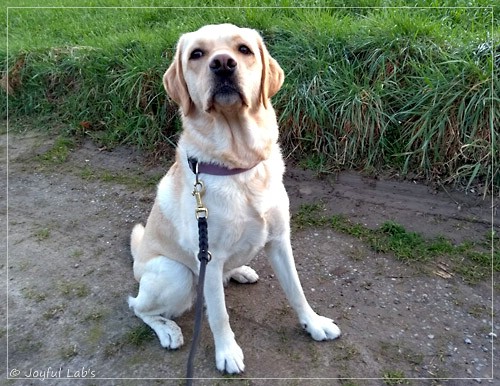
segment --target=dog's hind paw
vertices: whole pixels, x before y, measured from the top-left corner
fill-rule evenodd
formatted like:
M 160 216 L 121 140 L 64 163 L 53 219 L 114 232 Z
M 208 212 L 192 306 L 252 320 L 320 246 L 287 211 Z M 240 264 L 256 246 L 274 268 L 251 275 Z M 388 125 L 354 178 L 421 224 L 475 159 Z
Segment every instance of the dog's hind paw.
M 173 321 L 158 315 L 154 316 L 138 315 L 147 324 L 154 330 L 160 341 L 161 346 L 165 348 L 175 350 L 182 346 L 184 342 L 182 331 L 180 327 Z
M 154 329 L 160 341 L 161 346 L 168 349 L 177 349 L 184 344 L 183 336 L 182 332 L 180 328 L 174 321 L 163 318 L 162 322 L 163 326 L 161 324 L 157 324 Z
M 254 271 L 251 267 L 244 265 L 243 266 L 236 268 L 232 270 L 228 273 L 229 278 L 234 280 L 240 283 L 245 284 L 250 283 L 254 283 L 258 281 L 259 277 L 255 270 Z

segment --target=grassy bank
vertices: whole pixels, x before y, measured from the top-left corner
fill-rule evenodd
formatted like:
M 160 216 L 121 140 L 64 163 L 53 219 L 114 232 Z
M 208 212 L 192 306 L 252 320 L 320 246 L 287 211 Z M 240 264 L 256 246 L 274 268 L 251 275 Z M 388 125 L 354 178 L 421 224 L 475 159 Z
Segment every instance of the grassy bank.
M 485 193 L 492 182 L 500 186 L 498 154 L 499 140 L 494 128 L 499 126 L 498 91 L 500 87 L 499 17 L 488 2 L 475 1 L 478 8 L 463 8 L 471 2 L 448 2 L 456 8 L 433 8 L 435 1 L 419 1 L 418 5 L 431 8 L 397 8 L 398 3 L 381 1 L 348 3 L 371 8 L 283 8 L 294 4 L 286 1 L 267 1 L 269 8 L 250 7 L 257 2 L 207 2 L 217 8 L 185 8 L 195 2 L 177 1 L 180 8 L 11 8 L 8 12 L 8 39 L 0 49 L 0 58 L 8 61 L 9 80 L 2 72 L 2 84 L 9 94 L 9 119 L 29 117 L 63 121 L 71 134 L 88 135 L 107 146 L 127 143 L 154 150 L 174 143 L 180 128 L 175 106 L 167 99 L 161 84 L 161 77 L 172 58 L 174 46 L 179 35 L 208 23 L 230 22 L 255 28 L 261 31 L 271 51 L 286 71 L 285 86 L 274 99 L 281 123 L 281 140 L 286 151 L 306 165 L 324 171 L 347 168 L 371 171 L 383 169 L 406 175 L 466 185 L 482 185 Z M 50 1 L 53 6 L 86 5 L 96 7 L 138 6 L 132 1 L 59 1 Z M 344 2 L 316 1 L 302 4 L 345 6 Z M 39 6 L 36 1 L 23 0 L 9 6 Z M 6 98 L 1 97 L 0 112 L 6 118 Z M 141 6 L 161 6 L 163 2 L 151 0 Z M 219 6 L 248 6 L 236 8 Z

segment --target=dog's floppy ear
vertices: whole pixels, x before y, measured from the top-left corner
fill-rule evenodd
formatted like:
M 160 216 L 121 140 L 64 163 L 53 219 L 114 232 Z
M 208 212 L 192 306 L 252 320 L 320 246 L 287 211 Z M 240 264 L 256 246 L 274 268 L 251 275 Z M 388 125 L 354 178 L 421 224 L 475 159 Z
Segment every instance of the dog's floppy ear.
M 261 92 L 261 102 L 267 110 L 268 104 L 268 100 L 280 90 L 284 80 L 284 72 L 276 60 L 271 57 L 262 39 L 260 37 L 258 42 L 262 63 Z
M 170 66 L 165 73 L 163 77 L 163 83 L 166 90 L 172 100 L 179 104 L 185 116 L 188 115 L 192 106 L 192 101 L 184 78 L 182 66 L 182 36 L 178 43 L 174 59 Z

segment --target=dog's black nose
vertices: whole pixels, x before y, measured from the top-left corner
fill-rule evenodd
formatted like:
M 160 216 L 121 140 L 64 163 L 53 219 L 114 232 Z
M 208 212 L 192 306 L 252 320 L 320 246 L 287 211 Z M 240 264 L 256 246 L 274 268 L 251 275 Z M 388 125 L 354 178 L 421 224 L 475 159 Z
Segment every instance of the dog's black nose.
M 228 54 L 219 54 L 213 58 L 209 65 L 210 68 L 213 73 L 220 76 L 227 76 L 232 75 L 235 71 L 237 66 L 237 62 Z

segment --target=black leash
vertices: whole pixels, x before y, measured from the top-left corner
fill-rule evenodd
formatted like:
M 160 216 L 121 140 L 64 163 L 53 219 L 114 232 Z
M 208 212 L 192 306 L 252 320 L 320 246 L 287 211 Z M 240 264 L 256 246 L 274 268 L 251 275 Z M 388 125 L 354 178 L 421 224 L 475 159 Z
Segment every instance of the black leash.
M 199 247 L 198 259 L 200 260 L 200 266 L 198 283 L 197 288 L 197 297 L 195 307 L 195 320 L 192 344 L 188 358 L 186 377 L 186 385 L 190 386 L 193 382 L 194 366 L 194 361 L 201 334 L 201 327 L 203 316 L 203 295 L 206 266 L 211 259 L 211 255 L 208 249 L 208 226 L 207 222 L 208 214 L 208 210 L 203 205 L 201 198 L 205 190 L 203 184 L 199 179 L 198 163 L 195 163 L 194 170 L 196 177 L 196 181 L 194 185 L 194 189 L 192 193 L 196 200 L 198 206 L 195 210 L 195 214 L 198 221 Z

